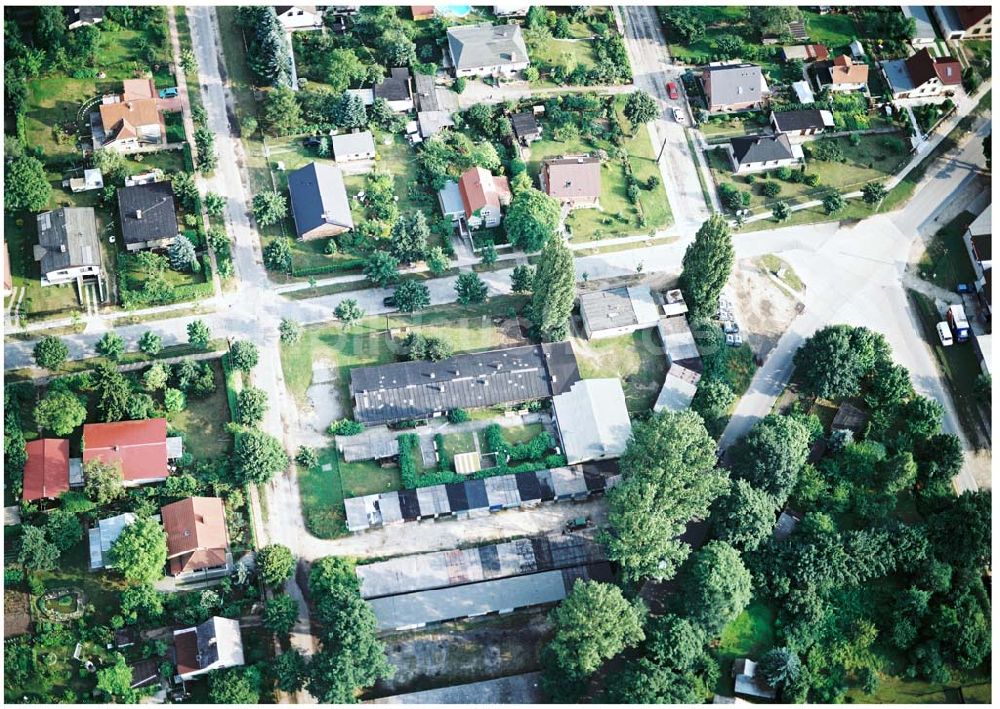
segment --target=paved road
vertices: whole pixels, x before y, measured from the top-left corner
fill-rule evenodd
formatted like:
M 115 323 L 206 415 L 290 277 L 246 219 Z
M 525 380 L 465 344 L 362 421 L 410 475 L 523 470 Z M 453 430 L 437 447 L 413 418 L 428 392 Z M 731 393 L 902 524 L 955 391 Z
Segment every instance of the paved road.
M 951 400 L 921 326 L 910 307 L 903 284 L 905 268 L 914 252 L 913 246 L 918 236 L 931 234 L 942 224 L 937 219 L 975 176 L 979 165 L 984 164 L 981 139 L 990 129 L 989 119 L 982 119 L 972 137 L 930 171 L 906 209 L 843 226 L 835 223 L 774 230 L 771 239 L 748 235 L 736 239 L 737 258 L 775 253 L 790 264 L 808 287 L 801 297 L 807 310 L 795 320 L 754 377 L 746 395 L 741 399 L 719 443 L 726 448 L 744 435 L 755 422 L 768 413 L 790 379 L 794 352 L 808 336 L 824 325 L 839 323 L 867 326 L 884 334 L 892 347 L 895 359 L 909 369 L 916 390 L 941 402 L 945 408 L 944 430 L 961 436 L 967 452 L 967 464 L 955 482 L 960 491 L 978 487 L 971 471 L 971 455 Z
M 682 96 L 676 101 L 669 99 L 666 88 L 667 81 L 674 81 L 682 91 L 680 76 L 682 72 L 672 64 L 665 39 L 654 7 L 637 5 L 621 7 L 625 26 L 625 43 L 632 65 L 635 85 L 657 98 L 665 110 L 660 118 L 650 123 L 649 130 L 654 149 L 658 155 L 665 140 L 666 144 L 660 164 L 669 201 L 679 232 L 695 231 L 709 215 L 695 167 L 698 163 L 690 150 L 683 125 L 675 121 L 672 108 L 680 108 L 687 122 L 692 120 Z

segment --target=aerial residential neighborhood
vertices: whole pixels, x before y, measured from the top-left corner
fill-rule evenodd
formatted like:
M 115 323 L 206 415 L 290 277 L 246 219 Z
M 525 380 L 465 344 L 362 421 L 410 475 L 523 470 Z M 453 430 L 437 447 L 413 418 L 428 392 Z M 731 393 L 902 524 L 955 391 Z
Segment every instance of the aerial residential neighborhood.
M 559 5 L 4 6 L 4 702 L 12 704 L 596 704 L 991 703 L 992 426 L 991 6 Z

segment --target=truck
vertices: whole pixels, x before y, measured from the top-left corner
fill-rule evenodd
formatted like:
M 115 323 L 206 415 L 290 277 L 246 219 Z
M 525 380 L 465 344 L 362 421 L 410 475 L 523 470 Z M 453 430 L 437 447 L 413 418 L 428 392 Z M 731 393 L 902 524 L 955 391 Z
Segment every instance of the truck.
M 959 304 L 952 304 L 947 311 L 947 320 L 951 328 L 957 342 L 964 342 L 968 341 L 970 334 L 970 328 L 963 305 Z

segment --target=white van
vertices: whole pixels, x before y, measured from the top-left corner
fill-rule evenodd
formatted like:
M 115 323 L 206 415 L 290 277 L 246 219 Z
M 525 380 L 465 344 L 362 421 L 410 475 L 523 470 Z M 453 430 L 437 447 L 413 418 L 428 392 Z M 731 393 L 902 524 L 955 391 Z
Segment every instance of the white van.
M 947 321 L 940 321 L 936 326 L 937 331 L 941 344 L 946 347 L 953 345 L 953 337 L 951 329 Z

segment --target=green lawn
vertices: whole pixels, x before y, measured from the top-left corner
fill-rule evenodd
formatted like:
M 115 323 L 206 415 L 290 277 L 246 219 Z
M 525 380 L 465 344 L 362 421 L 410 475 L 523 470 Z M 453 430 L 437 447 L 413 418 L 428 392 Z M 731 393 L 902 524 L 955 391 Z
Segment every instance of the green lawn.
M 909 292 L 923 326 L 924 336 L 934 352 L 935 357 L 948 385 L 962 427 L 974 448 L 980 448 L 987 445 L 983 439 L 982 430 L 975 393 L 975 382 L 981 371 L 972 342 L 956 343 L 949 347 L 942 346 L 936 332 L 936 324 L 943 319 L 932 300 L 913 290 Z
M 805 287 L 801 280 L 789 264 L 773 254 L 767 254 L 757 259 L 758 265 L 769 272 L 773 273 L 777 278 L 777 272 L 784 268 L 784 273 L 781 279 L 784 283 L 794 290 L 799 292 L 804 291 Z
M 184 130 L 183 119 L 183 112 L 173 112 L 164 114 L 164 119 L 166 130 L 166 139 L 168 143 L 183 142 L 186 138 Z
M 345 498 L 401 489 L 401 484 L 398 467 L 382 468 L 371 461 L 344 463 L 334 447 L 320 453 L 317 467 L 308 470 L 298 467 L 301 503 L 307 527 L 311 533 L 320 538 L 334 538 L 346 534 L 343 503 Z
M 747 183 L 747 175 L 734 175 L 728 153 L 720 147 L 706 152 L 716 185 L 729 184 L 742 191 L 749 191 L 751 195 L 750 208 L 756 211 L 767 209 L 776 201 L 782 200 L 792 205 L 821 198 L 831 191 L 843 193 L 859 190 L 864 184 L 872 181 L 886 179 L 904 166 L 908 159 L 908 154 L 895 152 L 896 144 L 888 141 L 901 141 L 903 136 L 894 134 L 890 137 L 885 135 L 860 135 L 860 142 L 855 146 L 845 137 L 822 140 L 837 140 L 845 156 L 844 162 L 822 161 L 806 156 L 805 173 L 820 175 L 820 181 L 815 187 L 772 178 L 781 188 L 779 195 L 773 198 L 765 197 L 762 193 L 765 176 L 774 173 L 758 173 L 753 176 L 754 184 Z M 842 218 L 844 214 L 837 214 L 836 218 Z
M 960 673 L 950 669 L 953 675 L 952 680 L 946 685 L 936 684 L 921 680 L 914 680 L 888 676 L 880 676 L 878 688 L 873 695 L 864 694 L 859 688 L 852 688 L 847 693 L 847 702 L 861 704 L 896 704 L 900 705 L 913 704 L 958 704 L 962 702 L 976 704 L 990 704 L 992 699 L 990 677 L 988 668 L 981 668 L 976 671 L 968 673 Z
M 837 53 L 841 53 L 847 50 L 849 44 L 860 36 L 854 18 L 847 14 L 830 13 L 825 15 L 809 11 L 803 11 L 810 42 L 827 45 L 832 56 Z
M 740 114 L 723 114 L 712 116 L 709 120 L 699 124 L 698 128 L 708 141 L 748 135 L 756 135 L 761 133 L 762 129 L 768 126 L 767 118 L 757 111 Z
M 761 655 L 773 646 L 775 639 L 775 610 L 760 600 L 755 600 L 731 623 L 724 628 L 715 652 L 720 665 L 720 677 L 716 687 L 716 692 L 725 696 L 732 696 L 732 682 L 731 669 L 734 661 L 745 656 L 758 661 Z
M 592 340 L 574 339 L 573 345 L 582 378 L 599 378 L 614 377 L 622 380 L 629 412 L 636 413 L 650 410 L 655 402 L 666 376 L 667 362 L 654 327 L 618 337 Z
M 715 37 L 724 34 L 737 34 L 749 40 L 752 30 L 746 20 L 746 8 L 738 6 L 700 6 L 697 13 L 706 25 L 707 29 L 703 36 L 694 42 L 679 44 L 667 31 L 667 38 L 670 43 L 669 49 L 671 56 L 681 61 L 701 63 L 702 58 L 709 57 L 715 53 Z
M 209 397 L 202 399 L 188 397 L 186 408 L 180 412 L 170 414 L 168 418 L 170 427 L 183 435 L 185 452 L 192 454 L 197 459 L 206 459 L 225 455 L 231 448 L 232 436 L 225 428 L 230 419 L 226 389 L 224 384 L 222 368 L 219 360 L 212 360 L 211 365 L 213 369 L 217 386 L 215 392 Z
M 964 233 L 975 217 L 973 213 L 965 211 L 935 234 L 930 245 L 921 258 L 919 265 L 921 277 L 943 288 L 950 290 L 954 289 L 958 283 L 971 283 L 975 281 L 975 272 L 971 263 L 963 238 Z
M 516 323 L 506 319 L 499 325 L 492 323 L 495 317 L 507 318 L 511 311 L 520 311 L 527 299 L 522 296 L 506 296 L 489 299 L 486 303 L 470 306 L 443 306 L 409 315 L 400 313 L 365 318 L 346 329 L 337 323 L 304 329 L 298 343 L 281 346 L 282 365 L 289 391 L 301 402 L 311 382 L 313 361 L 330 361 L 339 369 L 343 401 L 348 402 L 349 368 L 395 361 L 395 349 L 384 331 L 389 326 L 401 339 L 405 329 L 416 330 L 423 334 L 441 337 L 451 343 L 456 352 L 484 350 L 507 346 L 517 343 Z
M 471 452 L 476 451 L 475 434 L 470 431 L 462 431 L 464 432 L 449 433 L 443 434 L 444 451 L 449 459 L 453 459 L 456 454 Z

